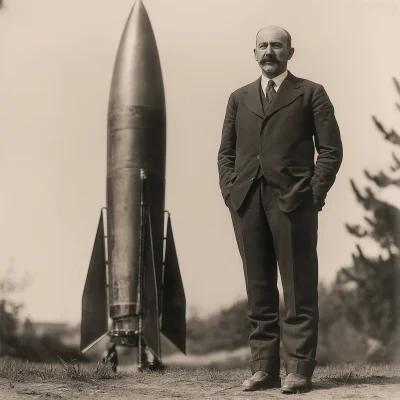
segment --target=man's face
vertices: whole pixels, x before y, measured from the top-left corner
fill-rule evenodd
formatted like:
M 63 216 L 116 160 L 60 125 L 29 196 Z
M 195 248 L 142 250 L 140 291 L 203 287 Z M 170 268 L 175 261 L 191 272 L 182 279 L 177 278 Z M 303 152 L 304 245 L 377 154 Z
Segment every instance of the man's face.
M 263 72 L 263 74 L 269 78 L 273 78 L 281 74 L 286 70 L 288 61 L 292 58 L 294 52 L 294 48 L 289 48 L 287 35 L 285 31 L 278 27 L 266 27 L 258 33 L 256 41 L 256 47 L 254 50 L 254 54 L 255 58 Z

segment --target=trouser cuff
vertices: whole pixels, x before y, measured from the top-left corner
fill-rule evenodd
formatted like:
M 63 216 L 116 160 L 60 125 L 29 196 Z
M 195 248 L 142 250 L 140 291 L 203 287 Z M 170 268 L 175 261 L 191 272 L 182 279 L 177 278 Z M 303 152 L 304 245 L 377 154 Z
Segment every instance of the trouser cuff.
M 311 377 L 313 374 L 316 365 L 316 361 L 289 360 L 285 362 L 285 366 L 286 372 L 287 374 L 292 373 L 296 373 L 307 377 Z
M 279 375 L 280 373 L 280 360 L 276 359 L 278 360 L 261 360 L 251 361 L 249 364 L 252 374 L 253 374 L 258 371 L 263 371 L 270 374 L 275 375 Z

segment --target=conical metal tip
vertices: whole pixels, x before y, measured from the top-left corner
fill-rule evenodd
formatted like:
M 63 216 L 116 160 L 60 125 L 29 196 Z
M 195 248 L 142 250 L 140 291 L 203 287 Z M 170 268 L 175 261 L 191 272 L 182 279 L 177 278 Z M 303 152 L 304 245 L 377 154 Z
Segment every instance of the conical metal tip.
M 138 6 L 144 7 L 142 0 L 136 0 L 132 7 L 132 10 L 138 8 L 140 7 Z
M 113 109 L 117 108 L 134 106 L 142 106 L 165 111 L 165 101 L 161 67 L 158 52 L 157 46 L 149 17 L 143 4 L 142 0 L 136 0 L 127 19 L 123 34 L 121 38 L 116 58 L 110 94 L 110 105 Z

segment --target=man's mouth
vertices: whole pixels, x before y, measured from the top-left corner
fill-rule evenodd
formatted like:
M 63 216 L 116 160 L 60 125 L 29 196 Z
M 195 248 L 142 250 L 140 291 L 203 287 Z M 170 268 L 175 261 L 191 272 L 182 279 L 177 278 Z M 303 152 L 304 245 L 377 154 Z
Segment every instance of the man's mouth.
M 262 64 L 277 64 L 277 61 L 275 60 L 264 60 L 263 59 Z

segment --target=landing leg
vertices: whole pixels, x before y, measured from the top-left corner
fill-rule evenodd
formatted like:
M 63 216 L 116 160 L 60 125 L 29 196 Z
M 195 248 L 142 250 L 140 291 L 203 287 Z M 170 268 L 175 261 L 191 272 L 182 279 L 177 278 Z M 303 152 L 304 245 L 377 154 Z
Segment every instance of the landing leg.
M 108 364 L 110 365 L 113 372 L 117 372 L 118 360 L 118 356 L 116 348 L 116 344 L 112 343 L 107 350 L 105 350 L 100 361 L 98 363 L 98 369 L 101 363 L 102 364 Z
M 146 346 L 144 346 L 145 348 L 147 364 L 146 367 L 149 371 L 164 371 L 165 367 L 161 360 L 153 354 L 151 350 Z
M 165 367 L 161 360 L 155 356 L 154 355 L 149 348 L 145 343 L 142 343 L 141 350 L 141 363 L 138 368 L 139 372 L 147 371 L 164 371 Z

